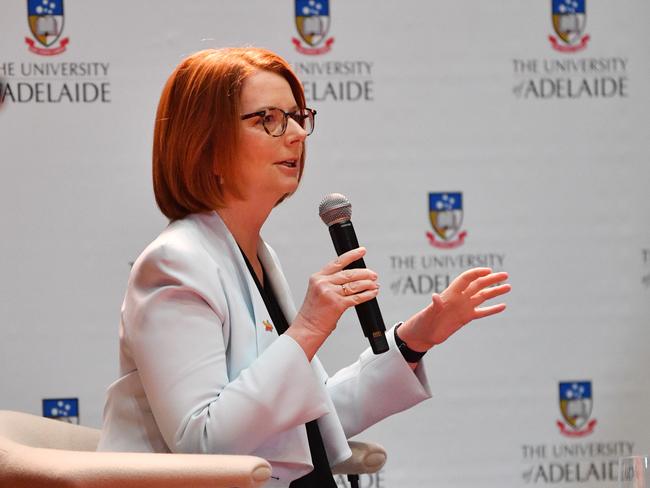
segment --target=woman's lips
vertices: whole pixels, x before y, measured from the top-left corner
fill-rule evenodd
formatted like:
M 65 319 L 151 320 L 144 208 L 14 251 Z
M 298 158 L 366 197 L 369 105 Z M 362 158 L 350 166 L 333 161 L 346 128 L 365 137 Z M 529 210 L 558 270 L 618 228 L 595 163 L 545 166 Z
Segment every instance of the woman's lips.
M 297 166 L 297 160 L 284 160 L 286 161 L 281 161 L 274 164 L 276 164 L 281 165 L 290 168 L 296 168 Z

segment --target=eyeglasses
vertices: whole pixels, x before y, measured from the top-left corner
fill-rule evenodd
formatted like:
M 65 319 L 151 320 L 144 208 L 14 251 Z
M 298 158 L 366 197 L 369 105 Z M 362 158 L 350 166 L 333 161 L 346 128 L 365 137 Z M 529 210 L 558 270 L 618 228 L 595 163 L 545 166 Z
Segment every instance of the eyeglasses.
M 316 110 L 305 108 L 289 113 L 275 107 L 271 107 L 264 110 L 247 114 L 241 116 L 241 120 L 245 120 L 254 117 L 260 117 L 265 130 L 270 136 L 277 137 L 281 136 L 285 133 L 288 123 L 289 116 L 295 121 L 310 135 L 314 129 Z

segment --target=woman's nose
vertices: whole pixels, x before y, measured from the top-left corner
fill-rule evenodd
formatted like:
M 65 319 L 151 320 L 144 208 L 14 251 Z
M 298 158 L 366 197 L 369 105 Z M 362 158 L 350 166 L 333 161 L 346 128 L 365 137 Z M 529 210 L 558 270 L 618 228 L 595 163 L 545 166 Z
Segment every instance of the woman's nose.
M 287 126 L 286 133 L 290 139 L 297 139 L 303 141 L 307 136 L 307 132 L 297 121 L 290 117 L 289 117 L 287 122 Z

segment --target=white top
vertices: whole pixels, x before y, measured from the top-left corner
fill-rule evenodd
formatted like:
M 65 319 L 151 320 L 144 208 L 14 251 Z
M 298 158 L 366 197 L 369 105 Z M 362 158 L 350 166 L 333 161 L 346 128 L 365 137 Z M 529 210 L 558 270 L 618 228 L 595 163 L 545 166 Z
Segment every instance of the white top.
M 422 363 L 413 372 L 397 349 L 392 330 L 387 333 L 390 351 L 376 356 L 367 348 L 357 361 L 329 378 L 316 356 L 310 363 L 299 345 L 287 335 L 278 336 L 262 299 L 231 233 L 216 212 L 192 215 L 170 224 L 142 253 L 133 266 L 122 308 L 120 328 L 120 377 L 108 389 L 99 451 L 120 451 L 234 454 L 251 454 L 267 459 L 272 464 L 273 478 L 268 486 L 284 486 L 313 469 L 304 423 L 316 418 L 331 465 L 340 463 L 351 455 L 346 440 L 382 419 L 431 397 Z M 275 252 L 261 240 L 257 252 L 285 317 L 290 324 L 297 313 Z

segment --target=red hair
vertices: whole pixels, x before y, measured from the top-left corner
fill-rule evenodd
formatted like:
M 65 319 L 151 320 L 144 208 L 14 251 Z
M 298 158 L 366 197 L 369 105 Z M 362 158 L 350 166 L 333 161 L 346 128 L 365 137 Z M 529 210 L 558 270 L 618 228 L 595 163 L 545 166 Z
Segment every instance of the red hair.
M 299 108 L 305 108 L 305 99 L 302 85 L 288 63 L 275 53 L 261 48 L 241 48 L 207 49 L 190 55 L 177 66 L 164 86 L 159 103 L 155 122 L 152 161 L 154 194 L 160 210 L 171 220 L 180 219 L 191 213 L 210 211 L 225 206 L 223 181 L 227 181 L 229 191 L 237 197 L 241 197 L 235 164 L 240 122 L 240 95 L 244 80 L 258 70 L 273 72 L 287 80 Z M 304 150 L 300 166 L 300 178 L 304 167 Z

